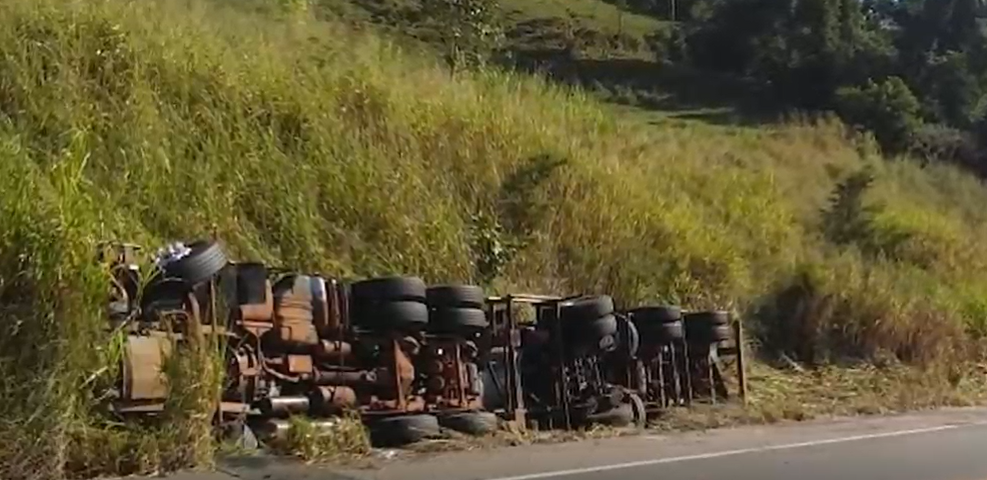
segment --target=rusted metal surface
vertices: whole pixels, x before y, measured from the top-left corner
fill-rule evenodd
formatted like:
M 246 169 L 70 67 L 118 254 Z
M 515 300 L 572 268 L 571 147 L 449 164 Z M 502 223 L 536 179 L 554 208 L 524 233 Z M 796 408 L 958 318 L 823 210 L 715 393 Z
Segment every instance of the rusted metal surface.
M 360 408 L 365 415 L 392 415 L 397 412 L 402 412 L 413 413 L 426 411 L 426 402 L 424 398 L 419 396 L 412 396 L 401 399 L 389 399 L 372 396 L 367 399 L 366 408 Z
M 438 410 L 452 409 L 456 410 L 471 409 L 480 409 L 482 405 L 479 374 L 476 366 L 477 348 L 473 342 L 453 336 L 431 336 L 422 353 L 423 357 L 424 373 L 428 375 L 426 401 L 434 408 Z
M 394 382 L 395 391 L 398 401 L 403 402 L 410 395 L 415 378 L 415 368 L 412 361 L 405 349 L 416 351 L 418 348 L 418 341 L 410 342 L 405 339 L 394 339 L 389 346 L 388 353 L 393 366 L 389 376 Z
M 369 370 L 316 370 L 313 379 L 314 384 L 322 386 L 337 385 L 368 387 L 378 385 L 381 381 L 381 376 L 377 371 Z
M 315 356 L 321 360 L 342 362 L 349 358 L 353 353 L 353 348 L 351 343 L 339 340 L 320 340 L 314 351 Z
M 172 348 L 170 340 L 163 336 L 128 336 L 124 346 L 123 363 L 123 397 L 127 400 L 154 400 L 166 398 L 168 391 L 166 378 L 163 372 L 164 363 L 167 356 L 171 354 Z
M 230 270 L 233 283 L 245 279 L 246 288 L 217 286 L 219 281 L 198 284 L 194 292 L 182 292 L 182 299 L 155 311 L 168 321 L 140 323 L 143 330 L 161 331 L 159 336 L 131 334 L 126 346 L 122 397 L 131 403 L 119 408 L 153 411 L 167 395 L 167 386 L 160 369 L 164 362 L 159 350 L 171 348 L 163 332 L 169 325 L 176 340 L 220 336 L 228 342 L 226 383 L 218 410 L 224 413 L 283 418 L 290 415 L 332 416 L 354 409 L 367 417 L 477 410 L 484 409 L 481 371 L 492 358 L 505 372 L 498 388 L 503 390 L 504 404 L 499 416 L 516 422 L 515 427 L 526 428 L 529 417 L 552 417 L 555 426 L 569 427 L 583 405 L 585 385 L 601 384 L 602 354 L 576 349 L 556 333 L 561 303 L 577 297 L 519 294 L 486 298 L 486 314 L 492 325 L 482 333 L 463 334 L 422 327 L 422 331 L 398 327 L 386 332 L 351 325 L 349 287 L 333 279 L 260 269 L 254 263 L 249 272 Z M 638 367 L 614 372 L 615 383 L 662 397 L 654 402 L 664 407 L 672 402 L 674 376 L 690 368 L 680 368 L 677 362 L 687 358 L 687 351 L 642 345 Z M 530 326 L 520 307 L 534 307 L 538 327 Z M 531 364 L 530 352 L 539 349 L 552 358 Z M 117 303 L 129 301 L 125 292 L 114 297 Z M 279 432 L 284 424 L 274 420 L 269 426 Z M 532 366 L 539 371 L 535 382 L 529 378 Z M 741 391 L 745 391 L 741 365 Z
M 353 388 L 345 386 L 324 386 L 316 388 L 313 392 L 312 397 L 313 405 L 317 411 L 323 414 L 330 414 L 339 413 L 345 410 L 351 409 L 356 407 L 358 401 L 356 392 Z
M 312 357 L 308 355 L 287 355 L 286 358 L 287 371 L 291 374 L 311 374 L 314 369 Z
M 311 277 L 300 275 L 295 278 L 291 289 L 280 295 L 275 301 L 275 312 L 274 323 L 281 342 L 288 348 L 307 348 L 318 344 L 319 338 L 314 324 L 313 309 L 313 300 L 311 288 Z

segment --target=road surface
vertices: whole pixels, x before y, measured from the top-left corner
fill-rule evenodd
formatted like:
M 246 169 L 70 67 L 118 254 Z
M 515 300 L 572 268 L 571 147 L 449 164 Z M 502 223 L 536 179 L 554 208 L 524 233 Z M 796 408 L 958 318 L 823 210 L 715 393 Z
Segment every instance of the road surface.
M 372 470 L 331 470 L 254 460 L 223 466 L 224 473 L 177 475 L 171 480 L 316 480 L 690 480 L 790 480 L 879 479 L 898 480 L 987 480 L 987 409 L 955 409 L 891 417 L 871 417 L 760 427 L 746 427 L 683 434 L 647 435 L 570 443 L 448 453 L 388 462 Z

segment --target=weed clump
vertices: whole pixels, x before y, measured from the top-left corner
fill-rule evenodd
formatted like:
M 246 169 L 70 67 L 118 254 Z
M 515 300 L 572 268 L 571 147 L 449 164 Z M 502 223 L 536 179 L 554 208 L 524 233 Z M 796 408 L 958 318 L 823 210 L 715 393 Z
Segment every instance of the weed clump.
M 358 458 L 369 453 L 371 449 L 369 434 L 357 414 L 349 414 L 328 422 L 315 422 L 304 417 L 291 417 L 287 431 L 280 437 L 272 440 L 269 445 L 272 450 L 281 454 L 297 457 L 305 461 L 314 462 L 337 461 Z

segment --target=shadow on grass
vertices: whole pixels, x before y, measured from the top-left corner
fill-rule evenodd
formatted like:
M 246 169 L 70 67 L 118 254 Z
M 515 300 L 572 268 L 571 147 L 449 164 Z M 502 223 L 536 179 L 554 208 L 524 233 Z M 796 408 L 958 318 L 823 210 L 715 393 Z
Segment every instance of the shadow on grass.
M 581 86 L 600 95 L 607 100 L 619 104 L 664 113 L 673 118 L 702 121 L 714 124 L 749 126 L 773 122 L 782 108 L 772 100 L 765 87 L 748 80 L 706 72 L 700 72 L 688 67 L 660 63 L 637 58 L 590 59 L 576 58 L 561 49 L 540 49 L 515 53 L 515 67 L 529 73 L 542 73 L 561 83 Z
M 673 3 L 669 2 L 660 2 L 648 7 L 640 5 L 635 2 L 623 2 L 619 0 L 600 0 L 604 3 L 606 3 L 630 13 L 647 16 L 666 21 L 672 17 L 673 8 L 672 7 Z M 682 7 L 676 8 L 678 16 L 684 13 Z

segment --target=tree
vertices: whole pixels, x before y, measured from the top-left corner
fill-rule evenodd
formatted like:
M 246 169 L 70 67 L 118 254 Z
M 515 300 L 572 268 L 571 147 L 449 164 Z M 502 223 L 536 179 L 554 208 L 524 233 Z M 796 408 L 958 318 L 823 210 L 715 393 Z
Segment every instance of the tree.
M 879 83 L 868 81 L 864 87 L 842 87 L 837 92 L 837 110 L 842 118 L 849 123 L 863 127 L 873 132 L 882 149 L 889 153 L 898 153 L 906 151 L 910 146 L 912 137 L 922 124 L 920 116 L 920 105 L 918 100 L 901 78 L 892 77 Z
M 919 93 L 925 102 L 927 116 L 935 121 L 959 128 L 969 128 L 975 120 L 972 115 L 982 94 L 980 83 L 969 67 L 968 54 L 964 52 L 952 51 L 945 54 L 931 56 L 916 81 Z
M 867 205 L 865 201 L 866 193 L 872 185 L 875 179 L 871 170 L 867 167 L 850 175 L 836 186 L 830 199 L 830 206 L 822 212 L 822 230 L 827 239 L 837 245 L 845 245 L 857 243 L 865 245 L 872 236 L 873 217 L 879 211 L 876 207 Z
M 497 16 L 500 9 L 495 0 L 421 0 L 421 11 L 431 22 L 432 30 L 438 37 L 438 42 L 445 51 L 444 55 L 451 71 L 455 72 L 460 66 L 469 66 L 483 63 L 502 46 L 504 38 L 504 31 Z
M 761 81 L 770 86 L 783 101 L 799 108 L 822 109 L 831 106 L 833 93 L 840 85 L 858 83 L 884 73 L 891 57 L 891 37 L 866 16 L 864 6 L 857 0 L 735 0 L 718 2 L 711 17 L 696 28 L 688 40 L 691 51 L 699 66 L 744 75 Z

